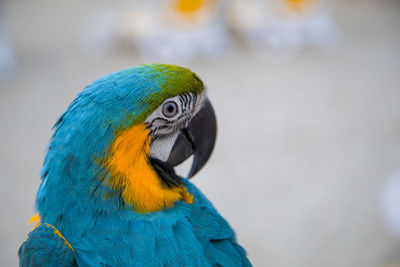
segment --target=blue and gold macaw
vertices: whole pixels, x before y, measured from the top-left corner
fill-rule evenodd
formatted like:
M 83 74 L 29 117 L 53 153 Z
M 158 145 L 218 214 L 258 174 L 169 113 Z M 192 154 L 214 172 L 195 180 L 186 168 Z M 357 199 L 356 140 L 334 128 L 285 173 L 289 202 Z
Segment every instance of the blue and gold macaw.
M 19 250 L 20 266 L 251 266 L 244 250 L 237 242 L 233 231 L 208 200 L 191 182 L 175 174 L 174 167 L 193 155 L 193 162 L 189 175 L 189 179 L 202 168 L 210 156 L 214 146 L 216 134 L 216 122 L 213 109 L 208 99 L 202 82 L 197 75 L 185 68 L 171 65 L 152 64 L 139 66 L 114 73 L 97 80 L 82 91 L 55 124 L 55 131 L 46 155 L 41 175 L 42 181 L 38 191 L 36 205 L 38 212 L 32 219 L 38 223 Z

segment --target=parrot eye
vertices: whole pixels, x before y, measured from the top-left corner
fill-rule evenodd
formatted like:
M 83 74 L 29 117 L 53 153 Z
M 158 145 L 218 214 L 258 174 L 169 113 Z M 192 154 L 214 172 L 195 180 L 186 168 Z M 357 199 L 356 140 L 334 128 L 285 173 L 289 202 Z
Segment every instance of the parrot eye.
M 164 104 L 162 112 L 165 117 L 170 118 L 174 117 L 178 112 L 178 105 L 173 101 L 169 101 Z

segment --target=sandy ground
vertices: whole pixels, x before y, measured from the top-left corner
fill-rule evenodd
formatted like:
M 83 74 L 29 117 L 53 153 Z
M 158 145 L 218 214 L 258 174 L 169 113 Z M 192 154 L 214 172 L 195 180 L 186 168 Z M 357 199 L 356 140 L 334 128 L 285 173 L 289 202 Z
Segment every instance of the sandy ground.
M 268 52 L 261 55 L 244 50 L 230 52 L 218 59 L 198 61 L 189 65 L 206 82 L 218 116 L 219 134 L 215 153 L 205 169 L 193 180 L 213 202 L 236 230 L 240 241 L 247 250 L 254 266 L 381 266 L 400 262 L 400 242 L 384 225 L 380 211 L 380 197 L 382 184 L 387 176 L 400 167 L 400 72 L 400 1 L 337 1 L 332 12 L 343 33 L 337 45 L 328 50 L 307 50 L 288 61 L 271 60 L 277 53 Z M 45 149 L 51 134 L 51 126 L 83 87 L 99 77 L 116 70 L 143 63 L 140 59 L 130 53 L 118 53 L 102 58 L 88 58 L 82 54 L 76 40 L 79 26 L 93 6 L 107 6 L 107 1 L 9 1 L 4 2 L 1 11 L 8 26 L 19 62 L 18 73 L 0 82 L 0 194 L 2 198 L 0 224 L 0 266 L 17 266 L 17 249 L 31 228 L 24 223 L 34 214 L 33 205 L 36 191 L 40 181 L 39 174 Z

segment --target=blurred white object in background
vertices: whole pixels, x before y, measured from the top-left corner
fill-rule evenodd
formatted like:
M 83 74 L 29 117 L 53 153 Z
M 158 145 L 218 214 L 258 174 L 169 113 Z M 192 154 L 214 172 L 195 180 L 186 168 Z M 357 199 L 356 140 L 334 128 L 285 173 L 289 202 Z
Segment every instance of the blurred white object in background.
M 16 66 L 16 60 L 11 46 L 9 42 L 7 34 L 3 24 L 2 23 L 0 19 L 0 78 L 3 78 L 10 74 L 15 70 Z
M 381 203 L 383 218 L 386 226 L 400 239 L 400 170 L 397 171 L 390 175 L 385 182 L 383 188 L 381 198 Z
M 263 48 L 267 47 L 274 48 L 282 48 L 299 49 L 308 46 L 321 46 L 333 43 L 336 39 L 338 30 L 322 2 L 318 0 L 273 0 L 269 1 L 257 0 L 235 0 L 230 3 L 228 10 L 228 16 L 229 26 L 232 31 L 251 47 L 256 48 Z
M 110 51 L 118 45 L 124 44 L 128 49 L 135 50 L 146 60 L 183 62 L 187 62 L 200 57 L 215 56 L 226 48 L 229 38 L 221 12 L 221 1 L 215 0 L 170 0 L 168 1 L 149 1 L 141 4 L 130 2 L 120 10 L 105 12 L 89 18 L 82 31 L 81 42 L 84 51 L 88 54 L 92 54 L 97 51 L 105 53 Z
M 135 31 L 143 33 L 135 38 L 139 52 L 144 58 L 148 59 L 170 61 L 190 61 L 197 58 L 215 56 L 222 52 L 227 45 L 229 37 L 224 25 L 224 21 L 220 15 L 220 1 L 214 0 L 170 0 L 158 11 L 159 16 L 155 17 L 153 13 L 148 13 L 147 17 L 153 19 L 148 23 L 151 27 L 143 28 L 149 25 L 141 25 L 144 27 Z M 137 23 L 132 23 L 129 25 L 137 25 L 141 17 L 132 15 L 132 20 L 136 20 Z
M 160 61 L 184 64 L 198 58 L 219 56 L 235 41 L 241 41 L 251 47 L 262 51 L 268 48 L 296 51 L 307 46 L 324 46 L 335 43 L 338 31 L 327 10 L 322 0 L 183 0 L 151 0 L 144 2 L 130 0 L 118 8 L 111 10 L 100 10 L 88 17 L 87 21 L 83 26 L 80 42 L 85 54 L 99 56 L 121 48 L 138 53 L 146 61 Z

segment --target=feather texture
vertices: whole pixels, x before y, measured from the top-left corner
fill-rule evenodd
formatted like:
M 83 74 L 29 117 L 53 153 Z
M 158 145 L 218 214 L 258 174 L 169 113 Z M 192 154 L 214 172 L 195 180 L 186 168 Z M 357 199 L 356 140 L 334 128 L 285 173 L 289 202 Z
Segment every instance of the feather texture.
M 212 205 L 196 187 L 187 180 L 183 179 L 189 191 L 194 197 L 192 206 L 182 201 L 176 204 L 174 208 L 145 215 L 131 212 L 125 217 L 99 217 L 92 223 L 90 228 L 86 228 L 80 235 L 70 235 L 66 238 L 73 248 L 74 252 L 66 246 L 64 240 L 55 235 L 52 228 L 46 227 L 42 224 L 33 231 L 20 249 L 19 254 L 22 263 L 37 259 L 33 265 L 26 264 L 21 266 L 47 266 L 42 264 L 47 261 L 57 262 L 57 266 L 74 266 L 75 262 L 80 266 L 251 266 L 242 247 L 237 242 L 233 231 L 229 225 L 218 213 Z
M 47 153 L 41 173 L 42 181 L 37 194 L 36 206 L 39 212 L 41 225 L 34 229 L 19 250 L 20 266 L 60 266 L 113 266 L 251 266 L 244 251 L 237 243 L 232 229 L 197 188 L 183 177 L 181 197 L 173 203 L 155 212 L 139 213 L 135 210 L 135 205 L 124 198 L 123 187 L 119 187 L 112 183 L 114 177 L 102 160 L 109 155 L 110 150 L 120 134 L 143 123 L 146 117 L 167 98 L 183 93 L 201 93 L 204 87 L 199 78 L 189 70 L 175 66 L 161 65 L 145 65 L 111 74 L 93 83 L 80 93 L 54 126 L 55 131 Z M 66 240 L 55 234 L 54 229 L 45 224 L 53 225 Z M 73 251 L 66 245 L 65 240 L 72 246 Z M 128 157 L 136 157 L 127 153 Z
M 22 267 L 61 266 L 77 266 L 74 254 L 73 252 L 63 238 L 56 234 L 54 228 L 43 224 L 38 226 L 29 234 L 28 238 L 19 249 L 18 254 L 20 258 L 20 266 Z

